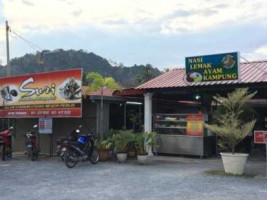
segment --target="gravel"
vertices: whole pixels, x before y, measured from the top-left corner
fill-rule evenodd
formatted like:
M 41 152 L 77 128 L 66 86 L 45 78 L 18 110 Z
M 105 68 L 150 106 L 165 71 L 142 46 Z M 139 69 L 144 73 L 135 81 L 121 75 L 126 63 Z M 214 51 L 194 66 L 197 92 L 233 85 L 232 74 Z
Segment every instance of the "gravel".
M 0 161 L 0 200 L 15 200 L 19 199 L 28 200 L 82 200 L 86 199 L 101 200 L 141 199 L 151 200 L 156 199 L 165 200 L 246 200 L 267 199 L 267 180 L 263 179 L 225 176 L 207 175 L 204 171 L 211 170 L 219 170 L 223 168 L 220 159 L 204 159 L 173 157 L 154 156 L 149 164 L 145 165 L 139 165 L 136 160 L 127 161 L 127 163 L 121 164 L 114 162 L 104 162 L 93 165 L 90 162 L 78 163 L 76 167 L 69 170 L 59 158 L 42 158 L 38 161 L 33 162 L 21 156 L 16 156 L 5 162 Z M 265 161 L 254 161 L 249 161 L 246 169 L 246 173 L 253 173 L 257 175 L 265 176 Z

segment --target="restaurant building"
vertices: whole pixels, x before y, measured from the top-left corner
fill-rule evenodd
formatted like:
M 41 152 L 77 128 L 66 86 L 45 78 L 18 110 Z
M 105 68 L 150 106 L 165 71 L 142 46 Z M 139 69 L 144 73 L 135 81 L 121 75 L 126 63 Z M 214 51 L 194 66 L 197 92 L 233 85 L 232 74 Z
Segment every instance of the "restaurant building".
M 159 147 L 155 151 L 158 153 L 168 154 L 189 155 L 204 157 L 210 156 L 216 154 L 217 150 L 216 145 L 217 139 L 215 135 L 203 128 L 203 121 L 210 122 L 212 112 L 220 105 L 214 103 L 213 96 L 217 94 L 224 96 L 238 88 L 247 87 L 250 92 L 258 91 L 256 96 L 249 102 L 256 111 L 256 115 L 257 121 L 255 129 L 260 130 L 266 130 L 267 126 L 267 61 L 256 61 L 252 62 L 246 62 L 240 63 L 238 77 L 236 80 L 225 80 L 188 83 L 186 69 L 182 68 L 173 69 L 151 80 L 140 85 L 133 89 L 117 92 L 116 95 L 125 96 L 123 95 L 144 99 L 144 128 L 145 132 L 157 131 Z

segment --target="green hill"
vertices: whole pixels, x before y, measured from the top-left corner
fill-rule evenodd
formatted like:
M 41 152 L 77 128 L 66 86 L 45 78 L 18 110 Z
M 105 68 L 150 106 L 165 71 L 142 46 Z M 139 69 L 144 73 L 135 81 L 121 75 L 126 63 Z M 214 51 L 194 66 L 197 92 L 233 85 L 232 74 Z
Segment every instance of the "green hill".
M 67 50 L 59 49 L 51 52 L 47 50 L 41 52 L 37 54 L 27 54 L 22 57 L 12 59 L 10 63 L 11 65 L 11 76 L 52 71 L 62 70 L 77 68 L 83 68 L 84 75 L 90 72 L 96 72 L 104 76 L 110 76 L 114 78 L 120 84 L 125 87 L 133 87 L 146 80 L 158 76 L 161 72 L 157 68 L 153 68 L 150 64 L 142 65 L 136 65 L 129 67 L 121 66 L 113 66 L 105 59 L 93 53 L 89 53 L 82 50 Z M 0 68 L 0 77 L 6 76 L 6 66 Z

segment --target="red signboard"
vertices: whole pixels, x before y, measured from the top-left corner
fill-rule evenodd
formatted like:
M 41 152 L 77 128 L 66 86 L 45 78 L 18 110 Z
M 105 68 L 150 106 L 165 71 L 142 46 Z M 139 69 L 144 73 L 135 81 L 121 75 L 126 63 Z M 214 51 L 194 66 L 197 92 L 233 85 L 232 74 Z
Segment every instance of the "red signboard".
M 202 114 L 191 114 L 187 115 L 187 135 L 192 136 L 203 136 L 203 120 L 204 118 Z
M 0 114 L 1 118 L 28 118 L 51 117 L 81 117 L 82 113 L 81 111 L 82 103 L 82 95 L 81 91 L 82 85 L 81 79 L 82 79 L 82 69 L 72 69 L 74 70 L 69 70 L 35 74 L 4 78 L 0 78 Z
M 263 144 L 267 143 L 267 131 L 255 130 L 254 133 L 254 143 Z

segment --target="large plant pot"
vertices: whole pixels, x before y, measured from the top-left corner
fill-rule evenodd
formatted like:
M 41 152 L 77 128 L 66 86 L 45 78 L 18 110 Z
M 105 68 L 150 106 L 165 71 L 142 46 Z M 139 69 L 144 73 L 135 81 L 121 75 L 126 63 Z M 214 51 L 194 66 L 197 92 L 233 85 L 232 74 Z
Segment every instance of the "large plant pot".
M 137 159 L 140 164 L 147 164 L 148 162 L 148 155 L 137 155 Z
M 219 153 L 221 154 L 224 167 L 225 172 L 228 173 L 236 175 L 242 175 L 244 172 L 245 165 L 247 161 L 248 155 L 249 154 L 237 153 L 234 154 L 230 153 Z
M 107 161 L 109 159 L 110 155 L 110 150 L 108 149 L 100 149 L 98 150 L 99 154 L 99 160 L 102 161 Z
M 127 157 L 127 153 L 117 153 L 117 157 L 119 162 L 122 163 L 126 162 Z

